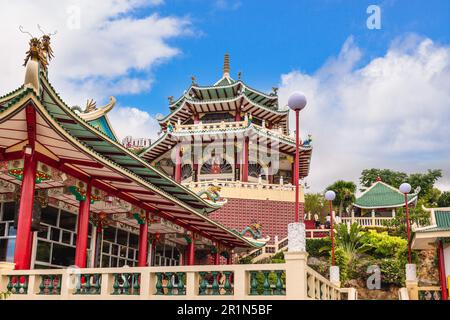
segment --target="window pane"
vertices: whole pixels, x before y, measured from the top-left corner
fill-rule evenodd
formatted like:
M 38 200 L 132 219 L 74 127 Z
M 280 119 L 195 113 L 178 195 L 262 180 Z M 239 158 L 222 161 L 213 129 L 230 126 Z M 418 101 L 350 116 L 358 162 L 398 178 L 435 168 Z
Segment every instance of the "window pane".
M 71 243 L 71 233 L 66 231 L 63 231 L 62 236 L 62 242 L 67 244 L 70 245 Z
M 42 231 L 39 231 L 37 234 L 38 238 L 40 238 L 47 239 L 48 227 L 44 226 L 42 226 Z
M 105 228 L 103 231 L 103 240 L 109 241 L 111 242 L 115 242 L 115 233 L 116 229 L 114 228 Z
M 51 228 L 51 232 L 50 237 L 51 240 L 59 242 L 60 232 L 60 230 L 55 228 Z
M 102 260 L 101 267 L 103 268 L 111 266 L 109 264 L 109 256 L 105 255 L 102 255 Z
M 117 257 L 118 253 L 118 246 L 114 244 L 112 246 L 112 250 L 111 254 L 114 255 L 116 255 Z
M 120 257 L 125 258 L 126 258 L 127 251 L 127 247 L 121 246 L 120 249 Z
M 74 264 L 75 252 L 75 248 L 69 247 L 67 246 L 54 243 L 53 246 L 52 259 L 51 263 L 55 265 L 64 266 L 69 266 Z
M 110 251 L 110 247 L 111 247 L 110 243 L 106 242 L 103 242 L 102 251 L 104 253 L 108 253 L 109 255 Z
M 113 257 L 111 257 L 111 267 L 117 267 L 117 258 Z
M 117 242 L 118 244 L 127 245 L 128 239 L 128 232 L 124 231 L 120 229 L 117 229 Z
M 15 214 L 16 210 L 16 206 L 15 202 L 7 202 L 3 204 L 3 221 L 13 221 L 14 219 Z
M 61 228 L 73 231 L 75 231 L 76 227 L 77 220 L 77 216 L 76 215 L 69 212 L 63 211 L 61 209 L 60 216 L 60 220 L 59 225 Z
M 45 207 L 47 208 L 42 208 L 42 215 L 41 220 L 42 222 L 47 224 L 56 226 L 57 225 L 58 209 L 55 208 L 50 206 Z
M 51 244 L 48 242 L 42 241 L 38 241 L 36 253 L 36 259 L 37 261 L 46 262 L 50 262 L 50 250 Z
M 5 235 L 6 227 L 6 223 L 0 223 L 0 237 L 4 237 Z
M 139 239 L 138 235 L 130 233 L 130 236 L 129 241 L 130 247 L 137 249 L 138 247 L 138 239 Z
M 14 255 L 15 239 L 1 239 L 0 242 L 0 261 L 13 262 L 14 260 Z

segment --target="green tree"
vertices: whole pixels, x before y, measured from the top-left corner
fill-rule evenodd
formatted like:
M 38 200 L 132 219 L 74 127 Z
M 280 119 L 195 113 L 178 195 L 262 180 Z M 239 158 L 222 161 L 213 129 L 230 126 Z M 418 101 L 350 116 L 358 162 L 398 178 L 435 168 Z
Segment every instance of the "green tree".
M 398 236 L 402 237 L 406 239 L 406 216 L 405 211 L 403 207 L 396 209 L 396 217 L 392 219 L 383 222 L 384 225 L 389 228 L 389 232 L 391 235 Z M 423 204 L 423 200 L 419 199 L 417 205 L 409 208 L 409 217 L 411 225 L 415 223 L 421 225 L 429 225 L 430 213 L 423 210 L 422 206 Z
M 409 182 L 413 188 L 414 189 L 418 187 L 422 188 L 421 189 L 421 195 L 424 196 L 428 196 L 433 190 L 434 185 L 436 181 L 440 178 L 442 178 L 442 170 L 438 169 L 439 170 L 431 170 L 429 169 L 426 174 L 418 173 L 410 174 L 407 180 L 408 184 Z M 400 185 L 396 186 L 397 187 Z
M 341 215 L 344 210 L 355 201 L 356 184 L 354 182 L 348 181 L 339 180 L 334 183 L 326 188 L 326 191 L 332 190 L 336 193 L 336 197 L 333 204 L 338 206 L 339 210 L 339 215 Z
M 407 181 L 408 176 L 406 173 L 394 171 L 389 169 L 379 169 L 373 168 L 371 169 L 366 169 L 362 171 L 360 179 L 360 183 L 362 187 L 363 187 L 361 191 L 363 191 L 377 181 L 377 178 L 380 177 L 382 181 L 390 185 L 395 187 L 399 187 L 401 183 Z
M 314 193 L 310 194 L 305 194 L 305 211 L 306 213 L 310 213 L 313 215 L 317 213 L 321 219 L 324 216 L 326 216 L 325 212 L 324 203 L 324 197 L 322 194 L 318 193 Z
M 437 206 L 442 207 L 450 207 L 450 192 L 443 192 L 440 196 L 437 202 Z

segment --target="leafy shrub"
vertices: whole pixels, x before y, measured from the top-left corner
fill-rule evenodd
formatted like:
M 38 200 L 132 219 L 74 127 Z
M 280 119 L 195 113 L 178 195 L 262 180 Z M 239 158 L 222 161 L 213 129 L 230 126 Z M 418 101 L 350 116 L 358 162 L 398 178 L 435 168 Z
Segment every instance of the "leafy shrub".
M 407 242 L 406 240 L 396 236 L 390 236 L 387 232 L 383 232 L 379 233 L 373 230 L 369 230 L 366 236 L 363 241 L 371 247 L 370 251 L 368 251 L 378 258 L 395 258 L 399 253 L 404 251 L 407 247 Z
M 389 285 L 402 286 L 404 282 L 405 276 L 405 270 L 404 266 L 398 259 L 392 258 L 388 258 L 380 260 L 381 280 L 383 285 Z
M 326 257 L 330 255 L 330 251 L 322 251 L 321 253 L 320 249 L 324 247 L 331 247 L 331 241 L 329 237 L 324 238 L 312 239 L 307 239 L 306 242 L 306 251 L 308 252 L 309 256 L 316 257 Z
M 336 247 L 335 250 L 335 261 L 337 266 L 339 266 L 340 270 L 340 282 L 344 282 L 349 279 L 348 278 L 349 264 L 349 260 L 350 260 L 347 253 L 344 249 L 340 247 Z M 331 264 L 331 256 L 330 258 L 330 266 Z

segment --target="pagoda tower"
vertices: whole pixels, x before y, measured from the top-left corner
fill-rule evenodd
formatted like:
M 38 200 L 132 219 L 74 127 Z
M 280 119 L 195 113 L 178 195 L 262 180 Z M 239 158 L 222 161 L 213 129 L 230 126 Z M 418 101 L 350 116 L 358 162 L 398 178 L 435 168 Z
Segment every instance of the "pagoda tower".
M 284 239 L 287 234 L 287 224 L 294 220 L 295 200 L 293 173 L 295 161 L 295 138 L 289 135 L 289 110 L 287 106 L 279 106 L 277 88 L 270 93 L 264 93 L 253 88 L 244 83 L 239 72 L 237 81 L 230 76 L 230 56 L 225 54 L 222 77 L 213 85 L 205 86 L 198 85 L 194 76 L 190 87 L 177 99 L 169 97 L 170 114 L 158 120 L 161 127 L 160 137 L 139 155 L 157 168 L 177 181 L 213 202 L 226 202 L 222 208 L 211 214 L 212 218 L 218 220 L 228 227 L 255 239 Z M 302 141 L 300 148 L 300 179 L 304 179 L 309 172 L 312 151 L 311 138 Z M 300 191 L 300 212 L 303 213 L 304 196 L 302 187 Z

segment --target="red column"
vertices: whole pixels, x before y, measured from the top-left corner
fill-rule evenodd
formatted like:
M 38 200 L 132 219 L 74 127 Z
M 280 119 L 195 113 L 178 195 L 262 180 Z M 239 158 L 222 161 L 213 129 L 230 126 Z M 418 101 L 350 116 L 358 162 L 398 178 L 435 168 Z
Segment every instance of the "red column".
M 181 145 L 179 142 L 175 148 L 176 152 L 175 171 L 174 178 L 176 182 L 180 183 L 181 181 Z
M 448 300 L 448 293 L 446 284 L 445 263 L 444 256 L 444 252 L 442 240 L 439 241 L 438 249 L 439 269 L 439 273 L 441 288 L 442 296 L 442 300 Z
M 220 254 L 218 250 L 217 250 L 214 255 L 214 264 L 216 265 L 220 265 Z
M 236 111 L 235 117 L 235 121 L 241 121 L 241 113 L 239 109 Z
M 148 246 L 148 219 L 149 215 L 146 211 L 146 216 L 145 223 L 144 223 L 139 226 L 140 228 L 139 237 L 138 258 L 138 265 L 139 267 L 143 267 L 147 266 Z
M 86 197 L 84 201 L 80 201 L 78 217 L 77 242 L 76 242 L 75 265 L 81 268 L 86 268 L 87 252 L 88 233 L 89 221 L 90 210 L 91 192 L 91 183 L 88 183 L 86 193 Z
M 191 241 L 188 245 L 188 258 L 187 265 L 194 265 L 195 263 L 195 243 L 194 238 L 192 235 Z
M 248 174 L 249 154 L 249 138 L 247 137 L 245 137 L 244 142 L 242 170 L 242 176 L 241 181 L 244 182 L 248 182 Z
M 36 172 L 36 166 L 37 162 L 35 157 L 34 150 L 31 155 L 25 154 L 24 161 L 24 173 L 22 178 L 21 193 L 19 208 L 18 221 L 14 257 L 15 269 L 20 270 L 25 270 L 30 269 L 32 238 L 31 228 L 32 218 L 32 214 L 34 199 Z
M 304 221 L 303 213 L 301 217 L 300 218 L 299 207 L 299 154 L 300 142 L 299 133 L 300 129 L 299 124 L 299 111 L 301 110 L 296 110 L 296 142 L 295 163 L 295 175 L 294 173 L 296 191 L 295 192 L 295 222 L 304 222 Z

